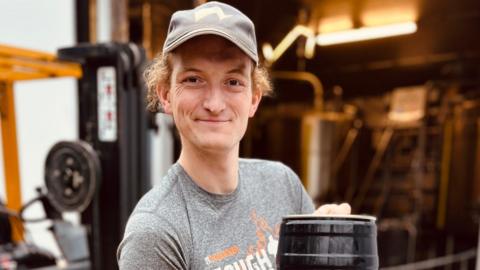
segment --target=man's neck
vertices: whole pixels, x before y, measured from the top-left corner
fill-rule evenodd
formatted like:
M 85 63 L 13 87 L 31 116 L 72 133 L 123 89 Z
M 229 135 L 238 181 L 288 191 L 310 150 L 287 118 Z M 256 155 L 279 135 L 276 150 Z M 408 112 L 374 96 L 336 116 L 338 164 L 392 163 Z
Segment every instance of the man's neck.
M 235 148 L 228 152 L 207 152 L 201 151 L 187 147 L 183 147 L 179 158 L 179 162 L 188 174 L 196 184 L 208 192 L 216 194 L 228 194 L 233 192 L 238 186 L 238 146 Z

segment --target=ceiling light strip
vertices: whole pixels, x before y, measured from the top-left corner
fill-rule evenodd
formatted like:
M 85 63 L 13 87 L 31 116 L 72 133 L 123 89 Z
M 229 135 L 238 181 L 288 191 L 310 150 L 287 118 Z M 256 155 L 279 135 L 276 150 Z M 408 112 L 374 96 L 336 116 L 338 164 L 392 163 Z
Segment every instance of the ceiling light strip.
M 399 23 L 379 26 L 371 27 L 364 27 L 356 29 L 349 30 L 322 34 L 317 35 L 316 39 L 318 46 L 325 46 L 344 43 L 360 41 L 365 40 L 376 39 L 394 36 L 410 34 L 416 32 L 417 26 L 415 22 L 406 22 L 404 23 Z

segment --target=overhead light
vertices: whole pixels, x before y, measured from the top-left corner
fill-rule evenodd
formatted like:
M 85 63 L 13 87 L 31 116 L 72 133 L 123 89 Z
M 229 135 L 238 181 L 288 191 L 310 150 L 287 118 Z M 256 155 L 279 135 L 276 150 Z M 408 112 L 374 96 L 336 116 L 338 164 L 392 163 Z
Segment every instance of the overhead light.
M 318 45 L 323 46 L 366 40 L 382 38 L 394 36 L 410 34 L 416 32 L 417 26 L 415 22 L 403 22 L 405 23 L 400 23 L 384 25 L 380 26 L 364 27 L 356 29 L 349 30 L 337 32 L 328 33 L 317 35 L 316 40 Z
M 362 15 L 360 20 L 362 25 L 366 27 L 370 27 L 384 25 L 394 24 L 404 22 L 413 22 L 418 20 L 418 16 L 415 10 L 393 10 L 389 11 L 382 11 L 384 12 L 376 11 L 368 11 L 363 14 Z
M 278 60 L 299 36 L 302 35 L 307 38 L 305 46 L 305 57 L 309 59 L 313 58 L 316 44 L 320 46 L 325 46 L 337 44 L 389 37 L 394 36 L 410 34 L 417 31 L 417 24 L 413 21 L 409 21 L 409 22 L 397 23 L 378 26 L 371 26 L 335 32 L 326 33 L 322 33 L 315 35 L 313 30 L 303 25 L 297 25 L 286 35 L 278 45 L 274 49 L 270 43 L 264 43 L 261 49 L 268 65 Z
M 402 22 L 411 22 L 419 20 L 419 16 L 421 1 L 419 0 L 404 0 L 400 1 L 396 0 L 370 0 L 365 2 L 359 15 L 359 20 L 363 26 L 373 26 L 384 25 Z

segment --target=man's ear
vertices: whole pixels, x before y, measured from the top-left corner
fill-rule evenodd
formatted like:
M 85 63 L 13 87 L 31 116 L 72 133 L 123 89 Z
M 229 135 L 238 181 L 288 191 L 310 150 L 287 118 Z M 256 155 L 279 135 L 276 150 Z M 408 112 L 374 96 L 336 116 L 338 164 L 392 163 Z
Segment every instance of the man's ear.
M 258 90 L 254 90 L 253 92 L 252 99 L 252 105 L 251 108 L 250 106 L 249 117 L 253 117 L 259 105 L 262 98 L 262 92 Z
M 164 113 L 172 115 L 170 114 L 172 114 L 170 98 L 170 94 L 169 87 L 168 87 L 164 84 L 158 84 L 156 88 L 157 97 L 158 97 L 160 104 L 162 107 Z

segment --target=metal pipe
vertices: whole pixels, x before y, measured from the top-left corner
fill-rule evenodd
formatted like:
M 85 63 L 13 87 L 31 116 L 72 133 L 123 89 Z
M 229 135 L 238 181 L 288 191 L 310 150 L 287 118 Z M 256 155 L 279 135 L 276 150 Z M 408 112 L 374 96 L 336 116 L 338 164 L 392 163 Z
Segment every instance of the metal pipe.
M 333 174 L 336 175 L 336 174 L 339 170 L 341 166 L 345 161 L 350 150 L 358 135 L 359 131 L 363 124 L 360 120 L 355 120 L 353 125 L 354 126 L 350 128 L 337 156 L 333 164 Z
M 331 190 L 335 195 L 337 191 L 336 179 L 339 171 L 341 167 L 344 163 L 352 147 L 358 136 L 359 131 L 363 124 L 361 120 L 354 120 L 353 126 L 349 130 L 341 147 L 337 155 L 334 159 L 332 167 L 331 179 L 334 180 L 331 186 Z
M 359 210 L 367 193 L 370 188 L 374 178 L 375 173 L 377 170 L 380 164 L 394 132 L 394 128 L 392 126 L 388 126 L 384 131 L 380 140 L 378 148 L 372 161 L 371 162 L 366 174 L 364 183 L 360 188 L 359 194 L 354 201 L 353 204 L 354 209 Z M 349 193 L 351 194 L 347 194 L 347 201 L 352 201 L 354 193 Z
M 4 82 L 0 81 L 0 114 L 3 152 L 4 171 L 6 183 L 5 192 L 6 190 L 6 208 L 16 211 L 20 210 L 22 206 L 22 201 L 20 179 L 20 170 L 19 166 L 17 132 L 15 112 L 14 91 L 12 82 Z M 24 230 L 22 225 L 19 220 L 10 218 L 10 221 L 12 225 L 12 236 L 14 241 L 17 242 L 24 240 Z
M 315 109 L 321 111 L 323 108 L 323 95 L 324 91 L 323 89 L 323 85 L 319 78 L 314 74 L 309 72 L 299 71 L 271 71 L 272 78 L 278 79 L 289 80 L 293 80 L 302 81 L 310 83 L 313 88 L 314 94 L 314 105 Z

